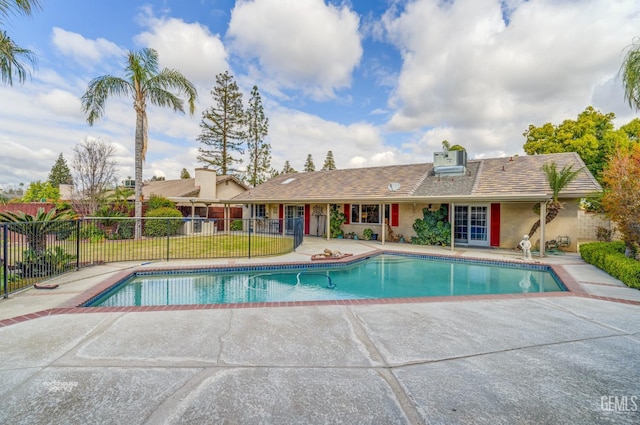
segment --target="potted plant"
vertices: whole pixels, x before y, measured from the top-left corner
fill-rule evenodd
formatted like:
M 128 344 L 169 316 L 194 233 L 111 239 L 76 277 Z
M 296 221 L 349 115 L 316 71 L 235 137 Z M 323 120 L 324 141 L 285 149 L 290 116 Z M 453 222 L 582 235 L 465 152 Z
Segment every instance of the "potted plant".
M 403 234 L 397 234 L 399 243 L 403 243 L 405 242 L 405 238 L 404 238 Z
M 372 229 L 368 228 L 367 228 L 363 230 L 363 239 L 366 240 L 371 240 L 373 235 L 373 233 Z

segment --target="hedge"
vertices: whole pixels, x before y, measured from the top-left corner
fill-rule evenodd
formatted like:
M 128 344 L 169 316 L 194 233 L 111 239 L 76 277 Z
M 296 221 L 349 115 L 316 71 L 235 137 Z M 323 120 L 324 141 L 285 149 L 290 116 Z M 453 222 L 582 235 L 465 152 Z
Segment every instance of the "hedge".
M 640 289 L 640 261 L 624 256 L 625 244 L 619 240 L 615 242 L 598 242 L 588 243 L 580 245 L 580 254 L 585 261 L 603 270 L 612 276 L 620 280 L 628 286 L 635 288 Z
M 177 234 L 182 222 L 181 220 L 145 220 L 144 232 L 145 236 L 149 237 L 168 236 L 172 236 Z M 144 217 L 173 218 L 182 218 L 181 212 L 173 208 L 165 207 L 159 208 L 147 211 Z

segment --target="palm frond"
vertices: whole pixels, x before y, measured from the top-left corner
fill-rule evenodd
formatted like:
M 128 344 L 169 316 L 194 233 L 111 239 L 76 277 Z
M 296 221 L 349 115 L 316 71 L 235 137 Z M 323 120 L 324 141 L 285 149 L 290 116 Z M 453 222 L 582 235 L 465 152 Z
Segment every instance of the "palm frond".
M 15 43 L 3 30 L 0 34 L 0 72 L 3 84 L 12 85 L 14 73 L 20 83 L 24 82 L 29 74 L 25 66 L 20 60 L 30 62 L 33 67 L 36 62 L 36 56 L 30 50 L 22 48 Z
M 131 83 L 121 78 L 105 75 L 94 79 L 90 82 L 86 92 L 81 99 L 83 112 L 87 114 L 87 121 L 91 126 L 98 118 L 103 117 L 106 100 L 113 95 L 127 95 L 133 93 L 133 88 Z
M 618 74 L 621 77 L 624 90 L 624 95 L 630 107 L 636 111 L 640 110 L 640 40 L 636 39 L 634 43 L 627 48 L 627 52 L 624 59 Z
M 571 183 L 578 175 L 582 170 L 582 168 L 573 171 L 573 164 L 566 164 L 562 169 L 558 171 L 558 167 L 556 163 L 552 161 L 552 162 L 544 164 L 542 168 L 548 182 L 553 195 L 553 201 L 557 203 L 559 193 Z

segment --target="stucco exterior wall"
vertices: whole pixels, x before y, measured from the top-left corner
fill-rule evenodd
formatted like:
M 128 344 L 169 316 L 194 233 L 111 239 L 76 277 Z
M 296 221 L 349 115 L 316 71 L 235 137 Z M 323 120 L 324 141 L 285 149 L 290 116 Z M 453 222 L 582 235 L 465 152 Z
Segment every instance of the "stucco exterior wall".
M 501 211 L 500 248 L 515 248 L 522 239 L 523 235 L 528 233 L 531 227 L 540 217 L 533 212 L 534 203 L 502 203 Z M 555 239 L 559 236 L 569 236 L 571 245 L 561 250 L 573 252 L 577 252 L 577 242 L 579 238 L 578 221 L 578 210 L 579 212 L 578 200 L 566 200 L 565 207 L 552 222 L 546 225 L 545 232 L 545 241 Z M 539 243 L 540 235 L 540 229 L 531 238 L 534 246 Z
M 231 181 L 227 181 L 221 183 L 217 185 L 217 199 L 227 200 L 232 198 L 246 191 L 246 189 Z

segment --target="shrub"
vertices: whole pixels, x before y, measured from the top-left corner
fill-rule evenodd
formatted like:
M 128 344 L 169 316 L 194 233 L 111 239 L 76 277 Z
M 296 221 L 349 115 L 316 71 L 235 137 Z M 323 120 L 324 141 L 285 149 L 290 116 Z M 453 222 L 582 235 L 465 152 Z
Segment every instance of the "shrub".
M 580 245 L 580 254 L 585 261 L 603 270 L 612 276 L 620 280 L 628 286 L 635 288 L 640 289 L 640 262 L 633 258 L 626 257 L 624 254 L 625 250 L 625 244 L 620 240 L 615 242 L 597 242 Z
M 175 209 L 175 203 L 172 201 L 164 197 L 152 194 L 149 199 L 147 206 L 148 210 L 155 210 L 161 208 L 168 208 Z
M 167 218 L 167 220 L 145 220 L 144 235 L 148 237 L 167 236 L 172 236 L 177 234 L 183 220 L 178 220 L 175 218 L 182 218 L 182 213 L 174 208 L 164 207 L 159 208 L 147 211 L 144 217 L 155 218 Z
M 411 239 L 412 244 L 427 245 L 440 245 L 444 246 L 450 243 L 451 230 L 449 222 L 447 220 L 447 207 L 443 204 L 440 209 L 436 211 L 432 211 L 428 209 L 423 209 L 423 220 L 417 219 L 414 223 L 413 228 L 417 235 Z
M 87 239 L 93 242 L 97 242 L 102 241 L 105 237 L 105 232 L 94 223 L 90 221 L 90 223 L 82 225 L 80 231 L 80 239 Z
M 371 240 L 373 233 L 372 229 L 368 228 L 367 228 L 363 230 L 363 239 L 366 240 Z
M 233 231 L 242 230 L 243 226 L 243 222 L 241 219 L 237 219 L 232 221 L 230 229 L 231 230 Z

